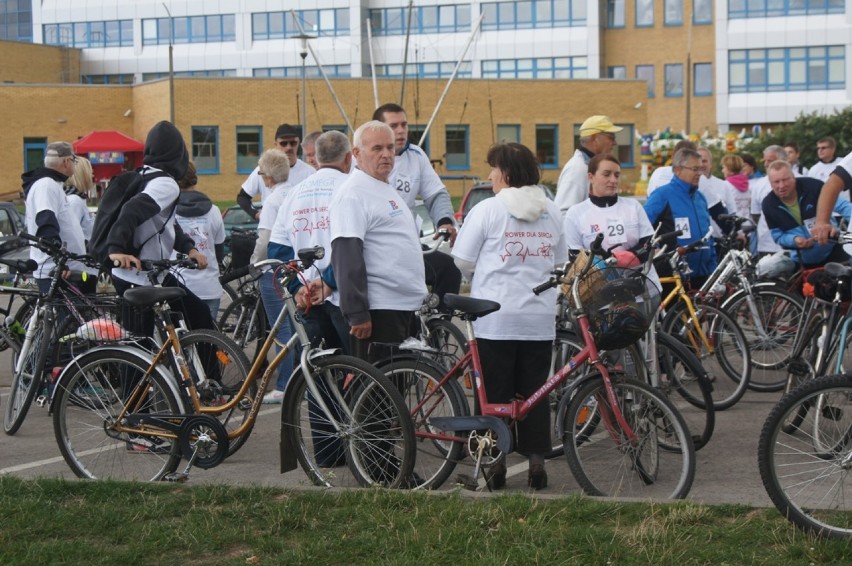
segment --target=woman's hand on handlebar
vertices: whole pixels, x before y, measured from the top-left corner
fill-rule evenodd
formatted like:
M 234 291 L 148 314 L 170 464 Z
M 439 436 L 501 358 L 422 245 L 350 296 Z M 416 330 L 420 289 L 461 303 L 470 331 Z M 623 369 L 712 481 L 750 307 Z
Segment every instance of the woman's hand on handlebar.
M 114 267 L 129 269 L 135 268 L 137 272 L 140 272 L 142 267 L 140 259 L 135 256 L 128 254 L 114 253 L 108 255 Z

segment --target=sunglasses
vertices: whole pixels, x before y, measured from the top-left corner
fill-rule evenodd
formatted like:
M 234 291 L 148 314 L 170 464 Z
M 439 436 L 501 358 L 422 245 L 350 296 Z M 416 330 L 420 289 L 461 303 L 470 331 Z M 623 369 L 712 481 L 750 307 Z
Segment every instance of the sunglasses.
M 283 141 L 278 141 L 276 142 L 278 146 L 285 147 L 289 147 L 287 146 L 295 147 L 299 145 L 299 141 L 297 140 L 285 140 Z

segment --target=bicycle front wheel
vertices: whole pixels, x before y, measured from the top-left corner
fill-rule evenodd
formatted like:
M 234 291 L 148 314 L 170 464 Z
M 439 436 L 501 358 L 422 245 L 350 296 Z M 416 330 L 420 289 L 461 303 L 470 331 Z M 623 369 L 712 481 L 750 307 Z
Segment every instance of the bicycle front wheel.
M 616 378 L 611 381 L 615 401 L 614 405 L 609 398 L 602 378 L 593 378 L 579 389 L 569 405 L 567 412 L 566 431 L 585 430 L 583 435 L 566 435 L 565 450 L 571 472 L 581 487 L 588 495 L 618 497 L 636 497 L 646 499 L 684 498 L 690 490 L 695 475 L 695 454 L 692 439 L 679 413 L 660 393 L 646 384 L 632 380 Z M 594 429 L 584 426 L 588 418 L 590 400 L 594 401 L 598 422 Z M 617 416 L 621 416 L 630 430 L 623 428 Z
M 751 373 L 751 359 L 748 344 L 742 331 L 733 319 L 725 312 L 711 305 L 703 303 L 695 304 L 696 318 L 692 318 L 682 302 L 666 315 L 661 329 L 686 345 L 698 359 L 710 377 L 713 387 L 714 408 L 719 411 L 729 408 L 738 402 L 747 390 Z
M 770 498 L 781 513 L 802 530 L 821 536 L 836 538 L 852 538 L 852 477 L 849 463 L 852 458 L 852 375 L 827 376 L 804 383 L 782 398 L 769 414 L 762 429 L 758 449 L 758 464 L 764 486 Z M 805 414 L 796 427 L 785 432 L 785 424 L 792 421 L 791 415 Z
M 314 375 L 309 378 L 301 370 L 293 375 L 286 389 L 282 409 L 282 457 L 290 456 L 294 451 L 299 463 L 313 484 L 317 485 L 350 487 L 375 485 L 392 488 L 405 487 L 411 483 L 415 459 L 414 427 L 400 391 L 375 367 L 359 359 L 350 356 L 334 355 L 311 361 Z M 308 380 L 314 383 L 316 395 L 310 391 Z M 341 469 L 348 465 L 349 475 Z
M 42 314 L 33 323 L 35 327 L 31 341 L 24 340 L 24 344 L 21 351 L 14 356 L 15 364 L 10 392 L 4 415 L 4 429 L 6 434 L 11 435 L 15 434 L 21 426 L 33 401 L 43 387 L 45 367 L 50 352 L 54 345 L 51 339 L 53 324 Z
M 140 433 L 120 432 L 119 416 L 126 407 L 137 384 L 144 379 L 144 391 L 136 406 L 127 408 L 133 415 L 181 415 L 184 409 L 163 374 L 156 372 L 145 378 L 151 359 L 148 355 L 131 351 L 107 348 L 88 352 L 74 359 L 57 384 L 52 405 L 55 436 L 64 459 L 74 473 L 80 478 L 137 481 L 155 481 L 175 470 L 181 458 L 179 443 L 172 439 L 141 433 L 145 425 L 138 427 Z
M 262 309 L 262 305 L 258 297 L 251 295 L 245 295 L 232 302 L 224 311 L 218 322 L 219 330 L 233 340 L 243 349 L 247 357 L 253 361 L 259 354 L 268 331 L 266 316 Z
M 775 285 L 758 285 L 753 287 L 751 296 L 744 290 L 739 291 L 726 300 L 722 306 L 723 310 L 733 317 L 742 330 L 749 345 L 751 360 L 751 372 L 749 388 L 756 391 L 780 391 L 784 386 L 786 375 L 786 365 L 793 355 L 793 348 L 803 308 L 802 299 Z

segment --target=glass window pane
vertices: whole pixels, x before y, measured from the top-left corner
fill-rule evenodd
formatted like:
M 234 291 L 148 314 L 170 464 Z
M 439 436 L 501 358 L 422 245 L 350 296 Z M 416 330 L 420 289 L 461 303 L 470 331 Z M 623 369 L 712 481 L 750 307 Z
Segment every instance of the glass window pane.
M 496 138 L 498 143 L 520 143 L 520 125 L 497 125 L 496 130 Z
M 537 0 L 534 4 L 536 22 L 540 23 L 551 22 L 559 17 L 554 18 L 553 12 L 552 8 L 553 4 L 551 0 Z M 570 2 L 556 2 L 556 11 L 566 14 L 562 16 L 565 20 L 567 15 L 567 7 Z
M 653 0 L 635 0 L 636 17 L 635 21 L 637 26 L 652 26 L 654 22 L 654 15 L 653 11 L 654 5 Z
M 446 136 L 446 167 L 449 169 L 467 169 L 469 165 L 467 135 L 468 129 L 463 126 L 457 126 L 447 125 L 445 130 Z
M 693 0 L 693 9 L 694 11 L 693 20 L 698 23 L 709 23 L 712 19 L 712 0 Z M 730 12 L 736 12 L 735 4 L 737 4 L 737 0 L 730 0 L 729 8 Z
M 644 80 L 648 83 L 648 97 L 652 99 L 655 95 L 655 78 L 654 67 L 649 65 L 636 66 L 636 78 Z
M 785 80 L 785 64 L 782 62 L 770 62 L 768 66 L 768 82 L 771 84 L 783 84 Z
M 557 145 L 558 126 L 538 125 L 536 127 L 536 145 L 535 145 L 537 160 L 543 166 L 558 166 Z
M 746 68 L 745 64 L 739 63 L 729 65 L 729 84 L 732 86 L 745 86 L 746 82 Z
M 807 78 L 806 65 L 804 61 L 791 61 L 789 69 L 790 76 L 789 80 L 791 84 L 802 84 L 806 82 Z
M 526 27 L 532 23 L 532 1 L 521 1 L 516 3 L 516 22 L 519 27 Z
M 845 81 L 845 61 L 839 60 L 830 60 L 828 66 L 828 78 L 830 82 L 837 83 L 843 88 Z
M 678 24 L 682 23 L 683 17 L 683 0 L 665 0 L 665 24 Z

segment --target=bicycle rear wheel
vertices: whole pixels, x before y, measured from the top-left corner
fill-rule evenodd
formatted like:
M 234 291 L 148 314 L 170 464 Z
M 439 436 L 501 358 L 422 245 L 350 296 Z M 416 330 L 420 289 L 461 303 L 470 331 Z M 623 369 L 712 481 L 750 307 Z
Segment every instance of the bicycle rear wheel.
M 426 322 L 429 335 L 429 345 L 437 350 L 440 354 L 435 358 L 439 366 L 446 370 L 450 369 L 467 352 L 468 346 L 464 332 L 449 320 L 438 318 L 431 318 Z
M 201 329 L 184 333 L 180 337 L 181 347 L 196 384 L 202 406 L 213 407 L 224 405 L 232 400 L 239 392 L 248 375 L 250 364 L 243 351 L 238 345 L 222 333 L 206 329 Z M 242 400 L 229 410 L 219 413 L 215 413 L 215 417 L 222 423 L 230 434 L 241 426 L 248 420 L 251 403 L 258 393 L 257 382 L 252 382 Z M 229 443 L 228 456 L 232 455 L 244 445 L 253 429 L 253 423 L 240 435 L 230 439 Z
M 183 407 L 164 374 L 155 371 L 148 378 L 143 378 L 152 360 L 147 353 L 135 352 L 126 348 L 107 348 L 88 352 L 74 359 L 65 371 L 56 386 L 52 407 L 55 436 L 64 459 L 74 473 L 80 478 L 137 481 L 155 481 L 175 470 L 182 457 L 178 442 L 160 436 L 117 431 L 119 416 L 125 408 L 136 384 L 145 379 L 146 390 L 138 406 L 129 409 L 132 414 L 141 415 L 160 414 L 165 416 L 184 414 Z
M 592 378 L 578 390 L 567 410 L 567 431 L 574 431 L 588 416 L 588 400 L 594 399 L 599 421 L 596 427 L 581 439 L 578 435 L 566 436 L 565 451 L 570 469 L 580 486 L 588 495 L 618 497 L 636 497 L 645 499 L 684 498 L 688 493 L 693 482 L 695 470 L 695 454 L 692 439 L 679 413 L 660 393 L 646 384 L 632 380 L 616 378 L 611 381 L 617 406 L 611 404 L 602 378 Z M 632 438 L 616 421 L 616 412 L 620 413 L 632 431 Z
M 832 375 L 806 382 L 783 397 L 770 413 L 763 426 L 758 447 L 758 464 L 764 486 L 777 509 L 800 529 L 819 536 L 838 538 L 852 538 L 852 479 L 849 462 L 852 457 L 852 375 Z M 788 432 L 783 429 L 791 420 L 790 416 L 800 413 L 803 406 L 811 407 L 799 424 Z
M 232 302 L 224 311 L 218 322 L 220 331 L 233 340 L 243 349 L 247 357 L 253 362 L 259 354 L 268 331 L 266 316 L 259 298 L 252 295 L 245 295 Z
M 703 303 L 695 304 L 696 320 L 691 319 L 685 305 L 681 302 L 666 314 L 661 329 L 680 341 L 692 351 L 709 375 L 713 386 L 714 409 L 721 410 L 729 408 L 738 402 L 747 390 L 751 372 L 751 362 L 748 344 L 742 331 L 733 319 L 723 311 L 714 306 Z
M 415 461 L 414 426 L 399 390 L 376 368 L 359 359 L 348 356 L 335 355 L 312 360 L 315 377 L 311 378 L 317 389 L 319 400 L 310 391 L 307 378 L 302 371 L 296 372 L 287 385 L 281 414 L 282 460 L 295 456 L 311 482 L 317 485 L 350 487 L 375 485 L 392 488 L 405 487 L 410 484 Z M 342 471 L 342 466 L 348 466 L 350 473 Z
M 416 487 L 422 489 L 434 489 L 440 487 L 451 474 L 458 462 L 464 457 L 463 444 L 452 439 L 459 437 L 456 433 L 442 431 L 431 426 L 428 421 L 432 417 L 456 417 L 469 415 L 469 406 L 463 390 L 456 380 L 451 380 L 438 387 L 443 376 L 442 372 L 428 364 L 414 359 L 401 359 L 379 368 L 396 387 L 402 391 L 414 423 L 417 455 L 414 471 L 418 479 Z
M 750 296 L 742 289 L 727 299 L 722 306 L 723 310 L 733 317 L 742 330 L 749 345 L 751 357 L 751 372 L 749 388 L 756 391 L 778 391 L 784 388 L 786 373 L 785 368 L 793 353 L 793 348 L 803 308 L 802 299 L 775 285 L 755 285 Z
M 29 342 L 25 339 L 21 352 L 14 356 L 15 364 L 9 397 L 4 414 L 4 430 L 7 435 L 14 435 L 20 428 L 35 398 L 43 387 L 45 367 L 50 352 L 53 347 L 52 334 L 53 324 L 43 312 L 32 324 L 36 325 L 32 333 L 33 338 Z M 19 364 L 20 370 L 16 371 Z

